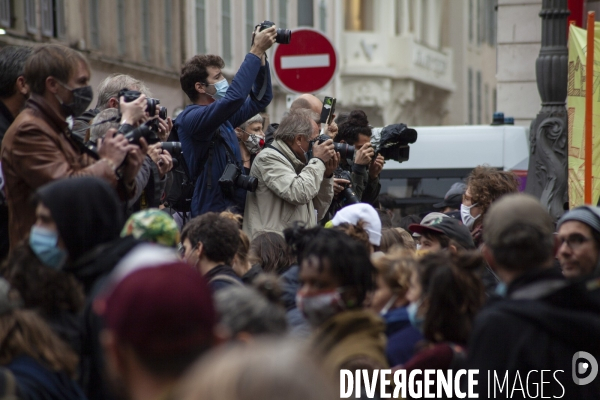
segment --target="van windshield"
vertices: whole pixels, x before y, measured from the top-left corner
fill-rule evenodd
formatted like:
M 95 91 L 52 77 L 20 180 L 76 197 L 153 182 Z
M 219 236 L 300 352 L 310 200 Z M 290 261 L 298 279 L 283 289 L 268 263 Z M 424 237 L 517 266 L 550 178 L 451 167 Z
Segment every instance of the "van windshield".
M 445 194 L 455 182 L 465 182 L 472 169 L 455 169 L 453 170 L 384 170 L 380 177 L 381 189 L 379 198 L 381 205 L 385 208 L 393 210 L 395 218 L 400 218 L 412 214 L 418 215 L 434 211 L 440 211 L 433 208 L 433 204 L 443 201 Z

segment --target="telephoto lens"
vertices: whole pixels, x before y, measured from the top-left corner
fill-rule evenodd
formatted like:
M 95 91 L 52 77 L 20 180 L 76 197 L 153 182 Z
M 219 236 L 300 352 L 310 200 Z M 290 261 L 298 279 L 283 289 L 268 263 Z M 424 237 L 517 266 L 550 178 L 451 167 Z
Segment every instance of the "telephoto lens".
M 170 156 L 176 157 L 180 155 L 182 151 L 181 144 L 180 142 L 162 142 L 161 144 L 161 148 L 167 151 L 172 155 Z

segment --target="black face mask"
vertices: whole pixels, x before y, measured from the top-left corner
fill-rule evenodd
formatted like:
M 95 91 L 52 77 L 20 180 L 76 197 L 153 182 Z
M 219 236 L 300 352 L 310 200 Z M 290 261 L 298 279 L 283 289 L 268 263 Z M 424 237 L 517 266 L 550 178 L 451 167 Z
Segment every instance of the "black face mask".
M 75 117 L 79 116 L 85 112 L 89 106 L 92 101 L 93 97 L 93 91 L 92 86 L 87 86 L 79 88 L 73 89 L 70 88 L 66 85 L 60 82 L 59 82 L 62 86 L 69 90 L 73 95 L 73 101 L 70 103 L 64 103 L 57 94 L 56 96 L 60 103 L 63 111 L 65 115 Z

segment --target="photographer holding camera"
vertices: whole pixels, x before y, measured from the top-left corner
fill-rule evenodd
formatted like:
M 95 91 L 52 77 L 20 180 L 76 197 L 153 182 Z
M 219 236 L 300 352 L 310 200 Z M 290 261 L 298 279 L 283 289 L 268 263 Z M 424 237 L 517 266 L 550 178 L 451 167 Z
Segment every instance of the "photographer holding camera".
M 361 202 L 377 207 L 379 202 L 378 198 L 380 189 L 379 176 L 384 164 L 384 157 L 379 154 L 375 159 L 375 152 L 370 142 L 372 133 L 365 113 L 361 110 L 353 110 L 339 126 L 339 130 L 333 141 L 337 143 L 350 145 L 355 147 L 354 159 L 342 157 L 339 168 L 335 171 L 335 181 L 334 188 L 335 196 L 327 216 L 333 218 L 337 211 L 346 205 Z
M 249 237 L 253 238 L 260 232 L 275 232 L 281 235 L 284 228 L 299 220 L 309 226 L 314 226 L 325 214 L 333 197 L 333 173 L 337 168 L 340 156 L 335 150 L 332 139 L 319 142 L 319 128 L 315 120 L 319 119 L 318 114 L 305 110 L 297 110 L 284 117 L 274 135 L 273 143 L 265 147 L 257 156 L 251 168 L 251 175 L 258 180 L 257 190 L 247 196 L 243 225 L 243 229 Z
M 35 221 L 35 209 L 29 200 L 37 188 L 54 180 L 78 176 L 96 176 L 104 179 L 117 189 L 122 199 L 132 198 L 136 188 L 135 179 L 147 151 L 147 143 L 142 139 L 138 145 L 131 143 L 122 135 L 110 130 L 99 148 L 97 160 L 85 153 L 80 144 L 73 138 L 67 121 L 82 114 L 92 101 L 93 91 L 89 85 L 90 67 L 84 56 L 69 47 L 56 44 L 46 44 L 36 48 L 26 62 L 24 75 L 32 94 L 25 107 L 7 131 L 2 144 L 2 168 L 6 182 L 6 188 L 10 217 L 10 235 L 11 249 L 27 235 Z
M 195 184 L 191 207 L 192 217 L 211 211 L 219 212 L 232 208 L 243 214 L 247 189 L 251 191 L 255 184 L 252 179 L 245 175 L 237 137 L 234 129 L 255 115 L 269 104 L 272 98 L 272 92 L 269 67 L 265 52 L 277 41 L 284 44 L 291 34 L 287 31 L 276 30 L 272 23 L 265 21 L 254 30 L 252 46 L 230 86 L 221 71 L 225 66 L 222 57 L 215 55 L 195 55 L 182 66 L 180 79 L 182 90 L 186 93 L 193 104 L 186 107 L 177 117 L 175 127 L 182 145 L 183 155 L 190 175 Z

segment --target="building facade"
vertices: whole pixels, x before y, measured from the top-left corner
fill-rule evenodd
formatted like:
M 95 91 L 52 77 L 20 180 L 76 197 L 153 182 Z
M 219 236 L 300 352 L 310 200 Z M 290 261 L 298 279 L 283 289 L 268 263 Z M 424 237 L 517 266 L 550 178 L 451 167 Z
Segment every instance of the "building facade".
M 92 66 L 92 84 L 95 88 L 107 75 L 116 72 L 126 73 L 145 81 L 153 93 L 170 112 L 189 103 L 179 85 L 179 73 L 182 62 L 195 54 L 210 53 L 221 55 L 226 63 L 225 74 L 232 78 L 249 49 L 254 26 L 264 20 L 272 20 L 280 28 L 310 27 L 319 30 L 330 38 L 338 52 L 338 71 L 331 84 L 315 95 L 337 97 L 339 112 L 360 108 L 366 111 L 373 126 L 401 122 L 411 125 L 470 124 L 489 123 L 494 110 L 496 89 L 495 34 L 495 10 L 491 0 L 29 0 L 0 0 L 0 25 L 7 33 L 0 37 L 0 45 L 60 42 L 84 52 Z M 274 78 L 275 98 L 268 110 L 272 120 L 280 120 L 295 95 L 285 91 Z
M 185 103 L 185 96 L 179 87 L 179 71 L 185 52 L 183 44 L 184 0 L 0 0 L 0 26 L 5 32 L 0 38 L 0 45 L 34 45 L 40 43 L 61 43 L 79 50 L 87 56 L 92 70 L 91 83 L 94 88 L 108 75 L 116 72 L 129 74 L 146 82 L 152 93 L 171 112 Z

